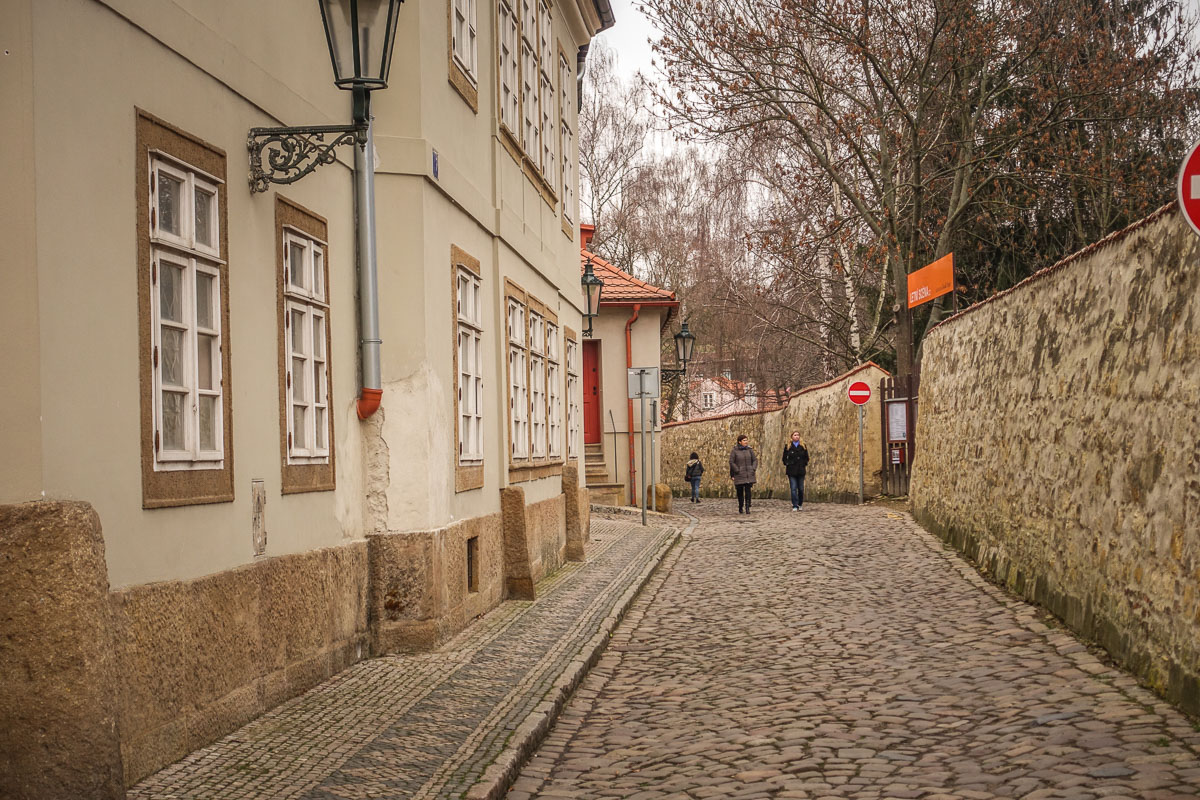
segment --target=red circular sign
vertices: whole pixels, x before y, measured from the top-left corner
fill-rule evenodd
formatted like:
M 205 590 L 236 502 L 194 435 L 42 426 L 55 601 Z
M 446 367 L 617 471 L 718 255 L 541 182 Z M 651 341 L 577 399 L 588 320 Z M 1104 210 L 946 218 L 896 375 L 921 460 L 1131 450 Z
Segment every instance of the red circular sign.
M 864 405 L 871 399 L 871 388 L 866 382 L 856 381 L 851 384 L 848 388 L 848 395 L 850 400 L 857 405 Z
M 1197 142 L 1189 151 L 1182 163 L 1177 184 L 1177 194 L 1184 217 L 1195 231 L 1200 235 L 1200 142 Z

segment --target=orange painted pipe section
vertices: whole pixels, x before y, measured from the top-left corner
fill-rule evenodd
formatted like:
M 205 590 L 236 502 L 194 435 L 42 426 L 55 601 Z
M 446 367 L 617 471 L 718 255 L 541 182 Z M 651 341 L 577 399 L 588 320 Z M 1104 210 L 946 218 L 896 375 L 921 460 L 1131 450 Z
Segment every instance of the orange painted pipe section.
M 356 403 L 357 415 L 360 420 L 365 420 L 374 414 L 380 406 L 383 392 L 379 389 L 364 388 L 361 389 L 361 394 Z

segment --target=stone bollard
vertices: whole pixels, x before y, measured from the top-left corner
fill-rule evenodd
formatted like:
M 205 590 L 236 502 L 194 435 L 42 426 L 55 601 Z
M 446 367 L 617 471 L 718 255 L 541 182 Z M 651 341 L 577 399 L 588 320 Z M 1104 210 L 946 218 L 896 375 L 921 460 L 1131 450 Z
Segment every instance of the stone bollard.
M 5 600 L 0 626 L 0 726 L 0 797 L 12 800 L 41 800 L 45 798 L 87 798 L 91 800 L 125 800 L 117 716 L 117 659 L 114 646 L 104 545 L 99 517 L 88 503 L 42 501 L 0 506 L 0 594 Z
M 655 496 L 652 504 L 651 486 L 646 488 L 646 507 L 650 510 L 656 511 L 662 513 L 671 513 L 672 499 L 670 485 L 663 483 L 654 484 Z

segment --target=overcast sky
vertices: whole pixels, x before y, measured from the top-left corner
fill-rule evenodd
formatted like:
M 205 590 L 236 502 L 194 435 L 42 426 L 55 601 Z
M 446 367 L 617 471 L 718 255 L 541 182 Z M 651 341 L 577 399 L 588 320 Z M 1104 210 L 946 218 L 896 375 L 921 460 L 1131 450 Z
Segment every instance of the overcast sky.
M 651 51 L 646 39 L 657 38 L 657 32 L 646 18 L 634 8 L 632 0 L 610 0 L 616 21 L 614 27 L 597 37 L 617 53 L 619 74 L 627 79 L 639 70 L 650 74 Z

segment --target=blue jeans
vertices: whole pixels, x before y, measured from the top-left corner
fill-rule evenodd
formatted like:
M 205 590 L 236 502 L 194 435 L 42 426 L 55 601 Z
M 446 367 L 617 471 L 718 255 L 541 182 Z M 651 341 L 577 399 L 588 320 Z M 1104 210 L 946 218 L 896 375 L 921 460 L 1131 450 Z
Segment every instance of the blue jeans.
M 792 476 L 788 475 L 789 479 L 791 495 L 791 501 L 793 508 L 800 508 L 803 502 L 804 476 Z
M 699 477 L 695 477 L 690 480 L 691 485 L 692 499 L 696 501 L 699 497 L 699 489 L 701 478 Z

